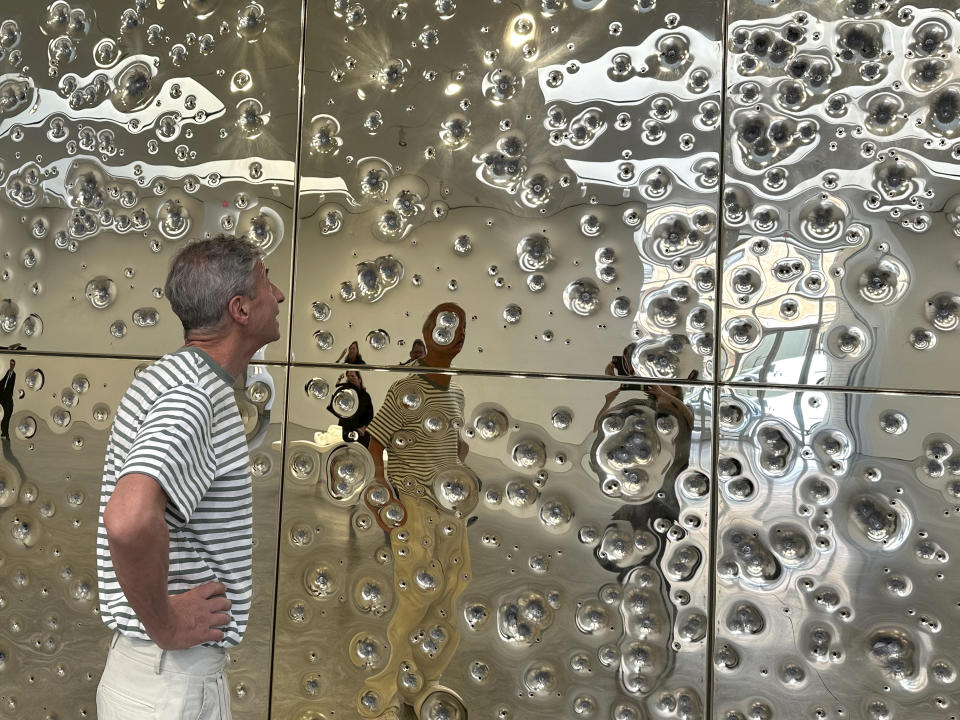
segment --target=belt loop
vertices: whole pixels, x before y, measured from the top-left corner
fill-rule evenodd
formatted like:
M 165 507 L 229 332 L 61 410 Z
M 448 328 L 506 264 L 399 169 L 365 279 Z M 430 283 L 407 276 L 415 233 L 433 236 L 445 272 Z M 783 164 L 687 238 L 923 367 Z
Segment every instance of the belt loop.
M 166 652 L 158 647 L 158 653 L 155 659 L 154 668 L 155 674 L 160 675 L 162 671 L 163 662 Z

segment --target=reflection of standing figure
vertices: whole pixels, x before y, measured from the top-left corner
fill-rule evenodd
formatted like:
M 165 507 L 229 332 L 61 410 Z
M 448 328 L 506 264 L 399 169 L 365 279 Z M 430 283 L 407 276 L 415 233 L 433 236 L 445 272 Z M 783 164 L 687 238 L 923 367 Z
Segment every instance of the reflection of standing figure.
M 3 417 L 0 423 L 0 436 L 5 439 L 9 439 L 9 428 L 10 422 L 13 412 L 13 392 L 16 379 L 15 366 L 15 360 L 11 359 L 9 362 L 9 368 L 0 381 L 0 405 L 3 411 Z
M 337 362 L 343 361 L 344 363 L 358 365 L 362 365 L 366 364 L 359 351 L 359 346 L 357 341 L 352 341 L 346 350 L 342 351 L 340 355 L 337 359 Z
M 367 427 L 374 416 L 373 404 L 370 396 L 364 386 L 359 371 L 349 370 L 345 373 L 347 382 L 338 384 L 331 396 L 331 401 L 326 408 L 338 417 L 338 425 L 342 428 L 343 439 L 349 442 L 358 442 L 366 447 L 370 445 L 370 438 Z M 338 408 L 337 395 L 344 391 L 349 392 L 355 396 L 356 400 L 349 414 L 341 414 Z M 355 432 L 355 436 L 350 435 Z
M 602 493 L 623 503 L 604 530 L 594 552 L 601 566 L 617 574 L 622 587 L 620 609 L 624 628 L 618 643 L 621 655 L 619 667 L 621 686 L 626 692 L 643 698 L 650 694 L 673 667 L 675 611 L 670 599 L 672 586 L 690 581 L 703 560 L 698 547 L 683 540 L 685 534 L 679 524 L 680 505 L 676 490 L 677 476 L 688 466 L 694 416 L 683 400 L 683 391 L 679 386 L 651 385 L 624 385 L 608 394 L 595 422 L 596 436 L 590 451 L 590 465 L 596 474 Z M 606 369 L 606 374 L 632 374 L 628 360 L 618 364 L 616 356 Z M 634 390 L 626 400 L 617 401 L 622 390 Z M 625 553 L 609 552 L 614 547 L 629 548 Z M 644 608 L 638 616 L 633 607 Z M 626 349 L 622 357 L 629 359 Z
M 454 617 L 455 603 L 472 578 L 464 515 L 476 502 L 478 485 L 475 475 L 461 462 L 467 451 L 458 434 L 463 419 L 464 399 L 462 389 L 450 383 L 449 374 L 412 374 L 394 383 L 368 429 L 377 482 L 365 491 L 368 504 L 377 511 L 380 525 L 389 531 L 393 554 L 397 601 L 388 629 L 390 652 L 387 664 L 378 674 L 368 679 L 358 701 L 359 710 L 365 717 L 398 718 L 402 703 L 413 707 L 417 713 L 426 704 L 448 712 L 444 717 L 467 717 L 458 700 L 438 683 L 460 641 Z M 464 344 L 466 318 L 461 308 L 451 303 L 437 306 L 427 318 L 423 332 L 427 353 L 416 365 L 447 369 Z M 388 458 L 384 475 L 384 450 Z
M 418 338 L 413 341 L 409 354 L 409 358 L 400 365 L 405 366 L 413 364 L 418 360 L 422 358 L 426 355 L 426 347 L 422 339 Z

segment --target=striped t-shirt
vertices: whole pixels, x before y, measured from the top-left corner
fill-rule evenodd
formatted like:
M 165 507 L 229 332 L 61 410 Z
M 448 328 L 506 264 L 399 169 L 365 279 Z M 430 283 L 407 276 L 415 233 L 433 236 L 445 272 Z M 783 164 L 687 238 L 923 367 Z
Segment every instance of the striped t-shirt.
M 417 484 L 430 485 L 441 468 L 462 464 L 459 457 L 459 434 L 464 412 L 464 396 L 462 388 L 452 382 L 448 389 L 435 385 L 423 374 L 411 374 L 392 384 L 374 418 L 368 425 L 368 431 L 387 451 L 387 473 L 400 490 L 413 491 Z
M 194 348 L 185 348 L 165 356 L 137 375 L 119 404 L 109 439 L 102 480 L 97 545 L 99 604 L 102 619 L 108 627 L 131 637 L 149 639 L 118 583 L 109 552 L 102 514 L 119 478 L 132 473 L 148 475 L 159 483 L 168 497 L 165 516 L 170 538 L 168 592 L 176 595 L 211 580 L 225 583 L 227 598 L 232 602 L 230 623 L 219 646 L 231 646 L 241 642 L 247 623 L 251 603 L 252 495 L 247 442 L 235 400 L 232 377 L 205 353 Z

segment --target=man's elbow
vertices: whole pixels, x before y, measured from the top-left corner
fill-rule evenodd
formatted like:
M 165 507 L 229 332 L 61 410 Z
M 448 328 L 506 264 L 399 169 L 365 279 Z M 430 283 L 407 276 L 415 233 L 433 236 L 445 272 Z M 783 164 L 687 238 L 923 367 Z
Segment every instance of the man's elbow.
M 134 524 L 129 517 L 125 517 L 124 512 L 108 501 L 103 514 L 103 522 L 106 532 L 108 540 L 111 544 L 128 544 L 133 538 L 134 529 Z
M 151 518 L 140 515 L 115 503 L 113 505 L 108 501 L 103 513 L 103 521 L 109 543 L 115 545 L 133 545 L 141 540 L 150 523 Z

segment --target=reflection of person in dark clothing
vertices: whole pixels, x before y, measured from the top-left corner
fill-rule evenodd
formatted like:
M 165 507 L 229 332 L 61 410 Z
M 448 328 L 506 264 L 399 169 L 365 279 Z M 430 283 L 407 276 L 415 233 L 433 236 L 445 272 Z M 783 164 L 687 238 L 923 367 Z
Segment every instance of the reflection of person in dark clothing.
M 331 396 L 331 401 L 327 408 L 338 417 L 338 424 L 342 428 L 344 440 L 351 442 L 358 442 L 367 448 L 370 443 L 370 437 L 367 431 L 367 426 L 374 416 L 372 399 L 364 386 L 359 371 L 349 370 L 346 373 L 346 382 L 338 384 Z M 342 410 L 338 395 L 342 393 L 346 393 Z M 355 405 L 349 395 L 355 395 L 356 399 Z M 348 410 L 353 405 L 352 412 Z
M 9 427 L 13 412 L 13 393 L 16 379 L 15 366 L 15 360 L 11 359 L 9 362 L 9 368 L 0 381 L 0 405 L 3 411 L 3 417 L 0 423 L 0 436 L 5 439 L 9 439 Z
M 626 383 L 608 393 L 595 421 L 594 430 L 596 434 L 590 453 L 591 468 L 596 474 L 603 494 L 620 499 L 622 503 L 603 532 L 605 536 L 620 538 L 634 548 L 625 558 L 616 558 L 602 552 L 599 544 L 593 553 L 602 567 L 617 574 L 623 593 L 643 593 L 645 612 L 669 621 L 645 626 L 635 621 L 625 622 L 618 645 L 647 658 L 642 675 L 630 670 L 628 662 L 620 665 L 621 686 L 629 693 L 646 694 L 670 672 L 676 659 L 673 630 L 677 612 L 670 598 L 677 576 L 667 570 L 680 552 L 689 557 L 696 550 L 676 541 L 685 534 L 680 527 L 680 501 L 676 488 L 679 474 L 688 468 L 695 417 L 684 401 L 684 391 L 680 386 Z M 621 356 L 612 357 L 604 372 L 610 376 L 630 376 L 635 373 L 631 363 L 632 346 L 628 346 Z
M 359 351 L 359 346 L 357 341 L 352 341 L 346 350 L 341 353 L 336 362 L 342 361 L 348 364 L 361 365 L 366 364 Z
M 409 354 L 409 359 L 400 364 L 403 366 L 410 365 L 426 355 L 426 346 L 423 340 L 418 338 L 413 341 Z

